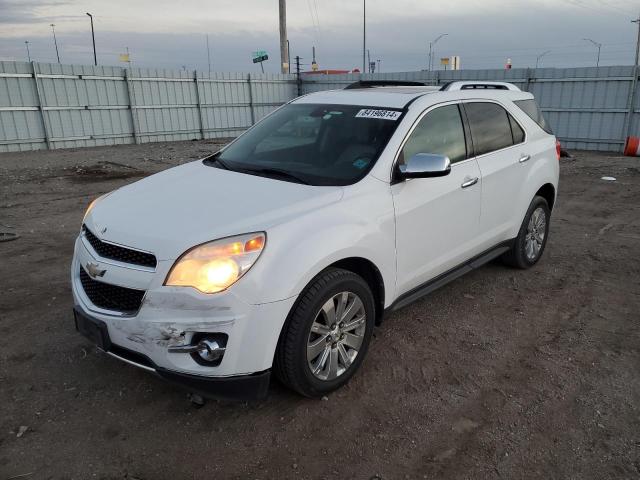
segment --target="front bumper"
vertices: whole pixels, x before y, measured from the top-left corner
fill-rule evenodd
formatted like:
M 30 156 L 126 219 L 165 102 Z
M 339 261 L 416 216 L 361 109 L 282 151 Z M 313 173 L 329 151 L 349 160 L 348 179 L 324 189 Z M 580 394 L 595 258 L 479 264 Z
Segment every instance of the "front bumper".
M 231 289 L 212 295 L 206 295 L 186 287 L 167 287 L 162 285 L 172 262 L 159 261 L 156 270 L 143 269 L 101 259 L 82 237 L 77 239 L 71 270 L 71 279 L 75 312 L 104 325 L 111 347 L 103 349 L 108 353 L 130 363 L 154 372 L 164 378 L 211 396 L 235 398 L 232 394 L 215 394 L 219 389 L 241 392 L 248 389 L 265 390 L 281 329 L 296 297 L 274 302 L 254 305 L 241 300 Z M 139 310 L 133 314 L 126 315 L 96 307 L 84 292 L 78 273 L 89 261 L 107 272 L 97 280 L 124 287 L 142 289 L 146 291 Z M 227 335 L 226 351 L 220 363 L 214 366 L 198 363 L 187 353 L 168 353 L 169 346 L 190 345 L 195 335 L 207 333 Z
M 241 400 L 246 401 L 263 399 L 267 394 L 270 378 L 270 370 L 251 374 L 225 377 L 210 377 L 176 372 L 158 366 L 146 356 L 137 352 L 121 347 L 111 342 L 106 324 L 85 314 L 74 307 L 74 317 L 76 329 L 96 344 L 99 348 L 113 357 L 153 373 L 167 381 L 190 391 L 208 397 L 227 400 Z

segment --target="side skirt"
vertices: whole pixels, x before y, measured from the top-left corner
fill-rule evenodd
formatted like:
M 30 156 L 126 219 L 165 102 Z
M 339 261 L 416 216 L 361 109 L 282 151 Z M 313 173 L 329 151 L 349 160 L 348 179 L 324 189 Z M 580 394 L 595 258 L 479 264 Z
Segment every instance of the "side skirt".
M 384 312 L 396 311 L 410 304 L 424 296 L 434 291 L 465 274 L 480 267 L 508 251 L 512 246 L 515 238 L 501 243 L 490 249 L 470 259 L 458 266 L 446 272 L 402 295 L 391 305 Z

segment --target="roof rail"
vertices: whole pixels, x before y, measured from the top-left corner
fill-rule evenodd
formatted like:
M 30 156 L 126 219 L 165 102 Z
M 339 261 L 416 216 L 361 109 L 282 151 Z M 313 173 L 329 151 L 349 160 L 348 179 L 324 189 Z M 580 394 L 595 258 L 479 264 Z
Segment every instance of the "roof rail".
M 360 81 L 350 84 L 343 89 L 359 89 L 379 87 L 392 86 L 426 86 L 426 84 L 422 82 L 413 81 L 393 80 L 360 80 Z
M 453 81 L 442 86 L 441 91 L 450 91 L 474 89 L 491 89 L 498 90 L 521 91 L 518 87 L 511 83 L 494 81 Z

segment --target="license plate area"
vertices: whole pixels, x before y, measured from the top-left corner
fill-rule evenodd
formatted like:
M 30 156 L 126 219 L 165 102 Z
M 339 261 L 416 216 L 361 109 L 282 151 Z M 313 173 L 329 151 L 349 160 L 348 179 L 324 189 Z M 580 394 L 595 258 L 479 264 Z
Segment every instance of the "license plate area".
M 95 344 L 99 348 L 104 351 L 108 351 L 111 347 L 111 343 L 106 323 L 99 320 L 91 318 L 74 309 L 74 315 L 76 330 L 79 332 Z

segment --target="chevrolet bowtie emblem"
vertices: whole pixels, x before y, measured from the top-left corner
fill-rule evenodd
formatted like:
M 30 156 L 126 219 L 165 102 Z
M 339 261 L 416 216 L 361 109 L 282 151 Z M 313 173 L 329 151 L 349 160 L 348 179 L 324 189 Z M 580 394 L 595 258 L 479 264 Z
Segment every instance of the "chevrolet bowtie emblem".
M 106 271 L 105 269 L 100 269 L 98 264 L 93 264 L 95 263 L 88 262 L 85 268 L 90 277 L 94 278 L 98 277 L 102 277 L 105 275 Z

